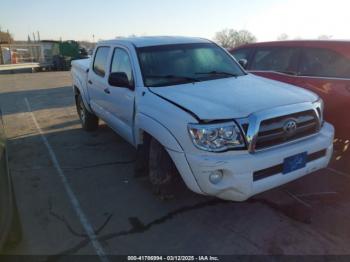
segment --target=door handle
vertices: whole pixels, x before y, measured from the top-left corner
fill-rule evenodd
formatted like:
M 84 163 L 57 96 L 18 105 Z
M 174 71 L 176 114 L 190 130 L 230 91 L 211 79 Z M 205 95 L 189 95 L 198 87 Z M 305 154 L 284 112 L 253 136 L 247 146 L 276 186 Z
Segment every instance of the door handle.
M 92 84 L 94 83 L 90 80 L 88 80 L 89 85 L 90 84 Z
M 110 94 L 110 90 L 107 88 L 103 90 L 105 91 L 104 92 L 108 94 Z

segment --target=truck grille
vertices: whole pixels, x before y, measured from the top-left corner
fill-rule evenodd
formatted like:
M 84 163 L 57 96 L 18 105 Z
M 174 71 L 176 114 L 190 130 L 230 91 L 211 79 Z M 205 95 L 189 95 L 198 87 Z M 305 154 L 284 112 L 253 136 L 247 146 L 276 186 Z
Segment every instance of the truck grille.
M 255 145 L 256 150 L 262 149 L 278 145 L 287 142 L 302 138 L 316 133 L 320 130 L 320 123 L 316 113 L 314 110 L 309 110 L 301 112 L 269 119 L 264 120 L 261 122 Z

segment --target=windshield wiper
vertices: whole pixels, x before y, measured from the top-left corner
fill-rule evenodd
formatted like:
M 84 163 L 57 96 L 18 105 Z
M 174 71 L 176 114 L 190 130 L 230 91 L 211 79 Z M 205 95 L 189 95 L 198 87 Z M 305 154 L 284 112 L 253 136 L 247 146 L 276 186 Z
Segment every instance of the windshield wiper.
M 203 75 L 203 74 L 210 75 L 223 75 L 235 77 L 239 76 L 237 74 L 221 71 L 212 71 L 208 72 L 197 72 L 194 74 Z
M 199 79 L 185 76 L 169 75 L 147 75 L 144 77 L 149 78 L 155 78 L 168 79 L 172 79 L 185 80 L 189 82 L 200 82 L 200 80 Z

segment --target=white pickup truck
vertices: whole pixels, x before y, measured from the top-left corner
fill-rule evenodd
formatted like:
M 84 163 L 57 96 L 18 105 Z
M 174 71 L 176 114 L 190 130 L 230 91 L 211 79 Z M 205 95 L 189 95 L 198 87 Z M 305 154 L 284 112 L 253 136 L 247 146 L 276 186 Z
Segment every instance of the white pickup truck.
M 136 148 L 147 162 L 151 184 L 160 192 L 169 190 L 179 174 L 189 189 L 197 193 L 216 196 L 226 200 L 242 201 L 256 194 L 281 185 L 327 166 L 332 156 L 334 128 L 323 120 L 323 102 L 317 95 L 301 88 L 247 74 L 231 55 L 211 41 L 198 38 L 172 37 L 136 37 L 99 42 L 91 59 L 73 61 L 72 66 L 73 85 L 77 109 L 83 128 L 89 131 L 97 129 L 99 119 L 103 120 L 116 132 Z

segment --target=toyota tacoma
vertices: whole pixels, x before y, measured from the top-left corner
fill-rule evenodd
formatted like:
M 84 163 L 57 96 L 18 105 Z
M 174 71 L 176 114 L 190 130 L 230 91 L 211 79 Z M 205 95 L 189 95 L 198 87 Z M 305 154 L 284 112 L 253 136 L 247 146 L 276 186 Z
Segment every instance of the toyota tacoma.
M 327 166 L 333 151 L 334 127 L 323 120 L 323 101 L 314 93 L 291 85 L 267 79 L 247 73 L 228 52 L 211 41 L 199 38 L 175 37 L 135 37 L 98 42 L 91 59 L 76 60 L 72 62 L 72 73 L 74 94 L 78 113 L 84 129 L 89 131 L 96 130 L 100 119 L 136 148 L 143 157 L 152 185 L 160 191 L 171 188 L 177 176 L 181 177 L 189 189 L 198 193 L 235 201 L 243 201 L 254 195 L 292 181 Z

